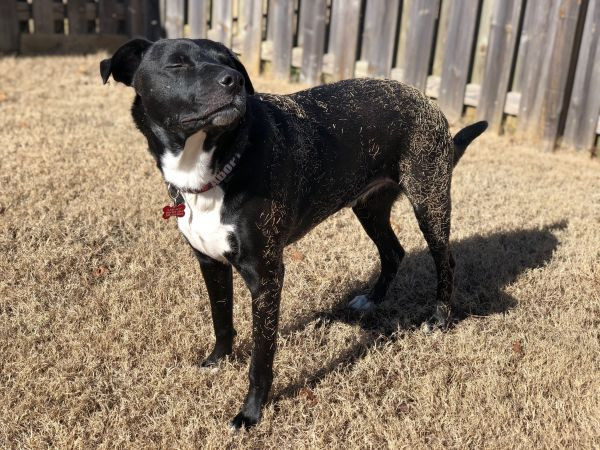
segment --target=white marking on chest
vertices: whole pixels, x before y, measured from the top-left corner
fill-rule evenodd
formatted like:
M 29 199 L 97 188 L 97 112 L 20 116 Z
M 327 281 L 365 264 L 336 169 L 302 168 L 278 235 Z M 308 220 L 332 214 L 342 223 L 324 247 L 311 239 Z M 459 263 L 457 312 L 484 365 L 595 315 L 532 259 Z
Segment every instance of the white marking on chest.
M 205 192 L 198 194 L 182 193 L 185 203 L 185 215 L 178 219 L 178 227 L 195 249 L 212 258 L 224 262 L 228 262 L 223 255 L 231 250 L 229 239 L 230 234 L 234 231 L 233 225 L 223 223 L 221 215 L 224 195 L 224 191 L 219 187 L 215 187 Z M 214 149 L 207 151 L 203 149 L 204 140 L 206 135 L 201 131 L 189 137 L 186 141 L 183 151 L 176 155 L 167 150 L 161 159 L 163 174 L 166 181 L 179 188 L 198 188 L 210 181 L 215 176 L 211 166 Z
M 221 188 L 216 187 L 202 194 L 182 194 L 186 203 L 185 215 L 177 220 L 179 228 L 194 248 L 206 255 L 221 262 L 228 262 L 223 255 L 231 250 L 229 239 L 230 234 L 234 231 L 233 225 L 223 224 L 221 215 L 224 193 Z

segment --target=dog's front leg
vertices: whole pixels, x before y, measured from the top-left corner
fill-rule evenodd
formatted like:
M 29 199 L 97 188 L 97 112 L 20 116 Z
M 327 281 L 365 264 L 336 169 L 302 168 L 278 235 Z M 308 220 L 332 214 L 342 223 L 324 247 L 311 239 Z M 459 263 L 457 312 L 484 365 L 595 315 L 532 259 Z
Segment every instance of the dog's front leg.
M 198 258 L 210 301 L 215 338 L 215 345 L 213 350 L 209 356 L 200 363 L 200 367 L 206 367 L 213 366 L 221 359 L 232 352 L 233 340 L 236 333 L 233 326 L 233 285 L 232 268 L 231 266 L 212 259 L 196 251 L 196 255 Z
M 273 379 L 273 363 L 276 347 L 279 307 L 284 275 L 284 266 L 280 256 L 276 261 L 268 262 L 261 261 L 246 268 L 242 267 L 240 271 L 251 292 L 252 298 L 252 307 L 253 327 L 252 331 L 253 345 L 249 373 L 249 389 L 241 411 L 234 418 L 231 422 L 231 426 L 236 429 L 252 426 L 259 421 L 262 408 L 267 399 Z

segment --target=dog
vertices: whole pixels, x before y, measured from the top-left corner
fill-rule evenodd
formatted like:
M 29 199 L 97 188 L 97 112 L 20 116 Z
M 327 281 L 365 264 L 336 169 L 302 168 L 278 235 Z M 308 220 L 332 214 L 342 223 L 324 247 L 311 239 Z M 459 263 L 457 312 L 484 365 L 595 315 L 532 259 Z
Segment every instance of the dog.
M 350 207 L 378 249 L 382 269 L 370 293 L 356 297 L 348 304 L 352 310 L 365 311 L 375 307 L 383 299 L 405 253 L 390 225 L 390 211 L 395 200 L 401 195 L 408 197 L 435 264 L 438 278 L 435 309 L 431 319 L 439 326 L 446 326 L 450 317 L 454 261 L 449 249 L 451 172 L 471 141 L 487 129 L 486 121 L 470 125 L 451 137 L 446 118 L 438 107 L 418 90 L 394 80 L 352 79 L 308 89 L 289 95 L 256 94 L 245 67 L 227 47 L 209 40 L 167 39 L 154 42 L 135 38 L 118 49 L 111 58 L 100 61 L 100 74 L 105 84 L 111 75 L 114 80 L 136 89 L 131 111 L 136 126 L 147 138 L 149 149 L 179 210 L 178 226 L 197 256 L 210 301 L 215 338 L 214 349 L 200 365 L 210 367 L 231 353 L 234 339 L 232 269 L 236 269 L 252 294 L 252 350 L 249 374 L 249 389 L 241 410 L 229 424 L 235 429 L 251 427 L 258 422 L 272 384 L 280 299 L 284 276 L 283 248 L 307 234 L 313 227 L 344 207 Z

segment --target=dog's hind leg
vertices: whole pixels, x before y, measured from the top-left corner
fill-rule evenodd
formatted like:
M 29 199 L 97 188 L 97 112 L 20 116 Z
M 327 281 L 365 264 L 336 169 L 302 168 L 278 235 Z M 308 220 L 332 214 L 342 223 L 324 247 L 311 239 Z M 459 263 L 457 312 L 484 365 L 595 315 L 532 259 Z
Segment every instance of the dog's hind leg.
M 361 295 L 356 297 L 349 303 L 349 307 L 356 310 L 368 310 L 375 304 L 380 303 L 383 299 L 391 282 L 394 278 L 405 252 L 398 240 L 390 224 L 390 212 L 398 193 L 396 186 L 392 188 L 385 188 L 358 202 L 352 209 L 366 232 L 375 244 L 379 252 L 381 263 L 381 272 L 375 284 L 368 295 Z
M 403 188 L 413 207 L 420 228 L 427 243 L 435 264 L 437 275 L 437 282 L 436 305 L 432 320 L 434 326 L 447 327 L 451 311 L 450 309 L 453 289 L 453 277 L 454 261 L 449 249 L 450 220 L 451 212 L 450 186 L 451 178 L 451 166 L 441 161 L 435 170 L 416 170 L 412 172 L 413 176 L 405 179 L 402 184 Z

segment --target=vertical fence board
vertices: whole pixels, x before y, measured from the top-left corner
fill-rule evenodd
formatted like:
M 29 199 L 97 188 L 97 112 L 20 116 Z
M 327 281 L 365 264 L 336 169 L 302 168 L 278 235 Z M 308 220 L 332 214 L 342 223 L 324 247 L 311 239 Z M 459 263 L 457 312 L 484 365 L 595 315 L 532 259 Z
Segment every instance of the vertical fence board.
M 367 71 L 369 76 L 389 77 L 392 64 L 398 14 L 398 10 L 400 6 L 399 0 L 368 0 L 363 35 L 362 53 L 361 60 L 366 60 L 368 63 Z
M 117 4 L 116 0 L 104 0 L 99 2 L 99 21 L 100 33 L 105 34 L 117 34 L 117 22 L 116 18 L 117 8 Z
M 167 0 L 165 6 L 165 29 L 167 38 L 179 38 L 183 37 L 184 17 L 184 0 Z
M 433 49 L 434 27 L 439 10 L 439 0 L 411 0 L 411 8 L 409 13 L 408 28 L 406 39 L 406 47 L 404 53 L 404 64 L 403 81 L 414 86 L 420 90 L 425 91 L 431 56 Z
M 54 21 L 53 0 L 36 0 L 32 6 L 35 33 L 54 33 Z
M 240 21 L 241 39 L 241 58 L 248 72 L 252 76 L 258 76 L 260 71 L 261 56 L 260 53 L 261 49 L 262 27 L 262 10 L 263 0 L 240 0 L 243 2 L 240 9 L 241 13 Z
M 544 2 L 527 2 L 522 32 L 520 38 L 520 42 L 516 73 L 515 74 L 515 89 L 521 92 L 518 117 L 518 128 L 522 131 L 528 129 L 533 118 L 533 108 L 541 75 L 545 50 L 547 46 L 547 35 L 552 9 L 557 10 L 559 0 L 549 0 L 552 4 Z
M 274 20 L 273 25 L 273 54 L 272 59 L 274 76 L 279 79 L 289 79 L 292 57 L 293 22 L 294 12 L 294 7 L 293 0 L 272 0 L 271 7 Z
M 453 2 L 451 9 L 448 26 L 448 33 L 446 41 L 438 101 L 450 123 L 454 123 L 461 118 L 470 62 L 472 54 L 478 10 L 479 0 L 462 0 Z
M 411 9 L 411 0 L 402 0 L 401 5 L 402 10 L 401 15 L 399 27 L 398 40 L 396 46 L 397 48 L 395 69 L 398 70 L 403 71 L 404 67 L 406 44 L 407 35 L 407 31 L 409 27 L 409 13 Z
M 522 7 L 522 0 L 497 0 L 493 9 L 482 85 L 477 110 L 477 116 L 479 120 L 489 120 L 492 130 L 500 133 L 506 99 L 509 87 L 510 78 L 515 51 L 518 30 Z
M 482 5 L 478 20 L 479 24 L 475 46 L 475 50 L 472 73 L 470 79 L 470 84 L 481 84 L 483 79 L 486 61 L 487 51 L 488 53 L 491 22 L 492 10 L 498 3 L 502 3 L 505 9 L 510 9 L 510 1 L 482 0 Z
M 17 4 L 16 0 L 2 0 L 0 3 L 0 52 L 10 52 L 17 51 L 19 46 L 19 32 L 17 12 Z
M 598 117 L 600 113 L 600 0 L 590 0 L 584 26 L 583 35 L 568 113 L 564 137 L 564 143 L 580 150 L 587 150 L 595 146 L 596 132 L 599 122 Z
M 69 0 L 67 5 L 68 7 L 67 11 L 69 35 L 84 34 L 88 34 L 88 20 L 86 14 L 86 8 L 87 0 Z
M 566 85 L 571 65 L 572 51 L 575 40 L 575 35 L 581 2 L 577 0 L 555 0 L 552 5 L 546 35 L 537 50 L 541 55 L 540 67 L 537 78 L 533 78 L 528 72 L 528 85 L 522 85 L 523 94 L 526 88 L 533 90 L 533 100 L 529 94 L 529 104 L 520 104 L 519 131 L 542 141 L 546 150 L 550 150 L 554 147 L 560 124 L 565 98 Z M 533 70 L 529 61 L 529 73 Z
M 437 76 L 438 78 L 441 76 L 444 56 L 444 51 L 448 29 L 448 25 L 452 3 L 457 0 L 442 0 L 439 9 L 439 13 L 438 17 L 433 61 L 432 74 Z
M 215 0 L 212 5 L 212 18 L 211 29 L 208 33 L 208 37 L 213 40 L 220 42 L 229 47 L 231 47 L 232 32 L 232 22 L 233 18 L 232 11 L 232 0 Z
M 205 38 L 207 35 L 207 27 L 209 7 L 209 2 L 206 0 L 191 0 L 188 4 L 188 18 L 190 37 L 193 39 Z
M 333 0 L 331 16 L 331 33 L 329 50 L 333 55 L 334 64 L 332 75 L 334 80 L 339 80 L 353 77 L 357 49 L 360 8 L 361 4 L 360 0 Z
M 326 12 L 327 4 L 326 0 L 304 0 L 303 5 L 302 14 L 306 14 L 311 20 L 304 20 L 301 32 L 303 39 L 303 43 L 302 64 L 300 77 L 301 81 L 314 85 L 318 84 L 321 80 L 325 41 Z

